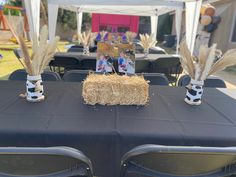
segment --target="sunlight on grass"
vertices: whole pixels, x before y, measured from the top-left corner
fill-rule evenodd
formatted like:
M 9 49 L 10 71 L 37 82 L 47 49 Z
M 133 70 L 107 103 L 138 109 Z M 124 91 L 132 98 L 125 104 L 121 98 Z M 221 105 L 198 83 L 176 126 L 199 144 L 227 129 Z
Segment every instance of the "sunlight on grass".
M 16 57 L 13 52 L 13 49 L 19 48 L 20 47 L 16 44 L 7 42 L 1 42 L 0 45 L 0 53 L 3 57 L 4 58 L 0 59 L 0 80 L 7 80 L 9 75 L 14 71 L 18 69 L 22 69 L 23 68 L 22 66 Z M 60 42 L 58 46 L 59 51 L 63 52 L 64 51 L 66 50 L 64 46 L 69 43 L 67 42 Z M 29 43 L 27 43 L 27 45 L 30 49 L 31 48 L 31 44 Z

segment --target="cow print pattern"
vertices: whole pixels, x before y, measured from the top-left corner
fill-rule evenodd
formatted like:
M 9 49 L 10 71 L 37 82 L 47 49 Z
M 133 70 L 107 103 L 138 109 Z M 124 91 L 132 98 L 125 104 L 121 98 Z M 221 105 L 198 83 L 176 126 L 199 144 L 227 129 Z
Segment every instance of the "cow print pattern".
M 32 102 L 36 102 L 44 99 L 44 94 L 43 83 L 41 79 L 39 80 L 27 80 L 26 84 L 27 96 L 27 100 Z
M 89 55 L 90 54 L 89 47 L 88 46 L 84 46 L 83 49 L 83 55 Z
M 189 83 L 191 84 L 186 87 L 187 91 L 185 99 L 185 102 L 192 105 L 200 105 L 201 103 L 201 99 L 203 91 L 203 87 L 202 85 L 198 85 L 191 83 Z

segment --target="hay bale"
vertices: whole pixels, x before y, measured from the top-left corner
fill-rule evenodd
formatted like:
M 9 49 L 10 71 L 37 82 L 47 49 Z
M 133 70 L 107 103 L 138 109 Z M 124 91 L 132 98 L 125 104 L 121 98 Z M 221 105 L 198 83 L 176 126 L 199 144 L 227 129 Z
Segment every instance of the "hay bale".
M 108 105 L 143 105 L 147 104 L 149 97 L 149 85 L 147 81 L 141 76 L 120 76 L 116 74 L 110 75 L 106 75 L 90 74 L 83 83 L 83 88 L 82 95 L 84 99 L 86 104 L 95 105 L 95 104 Z

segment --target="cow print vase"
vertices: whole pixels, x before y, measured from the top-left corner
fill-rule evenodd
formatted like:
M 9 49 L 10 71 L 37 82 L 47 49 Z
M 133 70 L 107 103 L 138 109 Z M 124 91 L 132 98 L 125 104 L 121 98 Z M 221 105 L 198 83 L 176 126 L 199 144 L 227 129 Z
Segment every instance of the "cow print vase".
M 83 55 L 89 55 L 90 54 L 89 47 L 90 46 L 83 46 Z
M 45 96 L 44 95 L 43 83 L 42 80 L 41 75 L 35 76 L 31 76 L 27 75 L 26 90 L 27 88 L 27 101 L 34 102 L 36 102 L 44 100 Z
M 187 87 L 186 85 L 187 92 L 186 94 L 185 101 L 186 103 L 192 105 L 200 105 L 201 103 L 202 93 L 203 95 L 203 89 L 204 81 L 198 81 L 191 79 L 190 83 Z

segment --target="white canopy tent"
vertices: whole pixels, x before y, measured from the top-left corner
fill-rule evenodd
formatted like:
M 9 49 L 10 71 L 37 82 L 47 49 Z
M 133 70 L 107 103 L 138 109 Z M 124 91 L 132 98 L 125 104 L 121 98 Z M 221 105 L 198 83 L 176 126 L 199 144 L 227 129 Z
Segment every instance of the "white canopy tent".
M 93 13 L 118 14 L 130 15 L 143 16 L 151 16 L 151 32 L 156 36 L 157 32 L 158 16 L 172 11 L 176 11 L 176 25 L 177 45 L 177 49 L 179 43 L 181 30 L 182 12 L 185 5 L 186 9 L 186 39 L 190 49 L 193 50 L 194 46 L 195 37 L 197 32 L 198 21 L 200 13 L 200 8 L 203 0 L 121 0 L 117 1 L 107 0 L 48 0 L 49 29 L 49 38 L 50 40 L 55 37 L 58 8 L 62 8 L 73 11 L 77 12 L 77 20 L 78 32 L 80 32 L 82 24 L 82 12 Z M 39 19 L 33 16 L 32 15 L 32 11 L 27 10 L 28 16 L 32 16 L 32 25 L 32 27 L 30 22 L 30 30 L 37 30 L 33 26 L 39 26 Z M 41 0 L 33 0 L 35 4 Z M 28 0 L 24 1 L 28 3 Z

